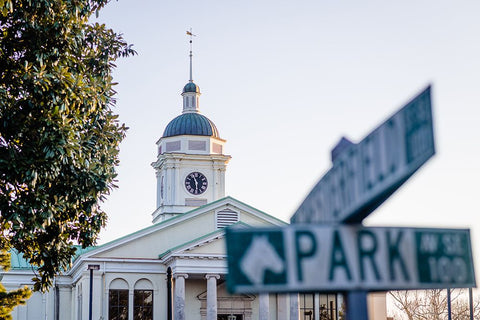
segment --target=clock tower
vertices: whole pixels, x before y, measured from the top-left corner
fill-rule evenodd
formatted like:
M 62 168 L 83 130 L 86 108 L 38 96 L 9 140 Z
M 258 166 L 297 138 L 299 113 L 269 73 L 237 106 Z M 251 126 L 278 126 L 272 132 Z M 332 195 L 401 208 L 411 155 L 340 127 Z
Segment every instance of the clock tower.
M 231 157 L 223 153 L 226 140 L 221 139 L 214 123 L 199 112 L 199 106 L 200 88 L 192 81 L 192 53 L 190 49 L 190 80 L 184 87 L 182 92 L 183 102 L 183 109 L 182 114 L 173 119 L 166 127 L 161 138 L 157 142 L 157 160 L 151 164 L 156 171 L 157 185 L 156 209 L 153 213 L 153 223 L 159 222 L 221 198 L 225 197 L 225 173 L 227 164 Z

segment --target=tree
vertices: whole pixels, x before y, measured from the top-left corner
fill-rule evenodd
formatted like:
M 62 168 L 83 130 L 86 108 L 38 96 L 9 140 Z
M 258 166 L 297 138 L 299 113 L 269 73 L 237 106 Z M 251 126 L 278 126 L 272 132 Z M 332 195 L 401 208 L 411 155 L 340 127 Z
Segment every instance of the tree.
M 4 286 L 0 282 L 0 319 L 11 320 L 11 313 L 14 307 L 20 304 L 25 304 L 26 300 L 30 297 L 31 291 L 26 287 L 11 291 L 7 292 Z M 10 254 L 5 252 L 0 252 L 0 266 L 3 270 L 8 271 L 10 264 Z M 0 278 L 1 281 L 1 275 Z
M 111 107 L 115 104 L 112 73 L 116 59 L 134 54 L 134 50 L 123 40 L 122 36 L 101 24 L 89 22 L 89 18 L 107 4 L 110 0 L 0 0 L 0 246 L 2 255 L 14 248 L 36 269 L 37 275 L 34 279 L 34 290 L 47 290 L 56 274 L 69 267 L 75 252 L 74 243 L 86 247 L 95 244 L 99 232 L 106 222 L 107 217 L 100 204 L 114 187 L 120 142 L 124 137 L 127 128 L 119 122 Z
M 398 318 L 412 320 L 422 319 L 423 320 L 444 320 L 448 319 L 448 302 L 446 290 L 433 289 L 431 290 L 394 291 L 388 293 L 391 299 L 392 297 L 393 304 L 397 310 Z M 451 290 L 451 307 L 453 320 L 466 320 L 470 319 L 469 314 L 469 302 L 464 289 Z M 480 317 L 480 301 L 476 300 L 474 304 L 474 318 L 477 319 Z

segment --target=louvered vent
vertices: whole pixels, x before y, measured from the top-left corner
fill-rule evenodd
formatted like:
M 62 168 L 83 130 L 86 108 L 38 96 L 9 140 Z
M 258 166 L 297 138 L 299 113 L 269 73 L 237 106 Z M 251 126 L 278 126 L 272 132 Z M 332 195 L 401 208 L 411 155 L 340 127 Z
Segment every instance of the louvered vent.
M 217 213 L 217 229 L 225 228 L 226 227 L 235 223 L 239 221 L 239 216 L 238 212 L 236 212 L 230 209 L 225 209 L 218 212 Z

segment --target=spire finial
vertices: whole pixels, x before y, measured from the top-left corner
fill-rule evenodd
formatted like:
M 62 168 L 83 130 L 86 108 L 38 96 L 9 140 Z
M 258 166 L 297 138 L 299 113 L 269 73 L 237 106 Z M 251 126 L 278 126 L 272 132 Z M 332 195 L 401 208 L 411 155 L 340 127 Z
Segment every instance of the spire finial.
M 192 28 L 190 28 L 190 30 L 185 32 L 189 37 L 190 35 L 190 41 L 189 39 L 190 47 L 190 51 L 189 55 L 190 61 L 190 73 L 189 82 L 193 82 L 192 69 L 192 58 L 193 56 L 192 51 L 193 41 L 193 37 L 196 36 L 196 35 L 192 33 Z

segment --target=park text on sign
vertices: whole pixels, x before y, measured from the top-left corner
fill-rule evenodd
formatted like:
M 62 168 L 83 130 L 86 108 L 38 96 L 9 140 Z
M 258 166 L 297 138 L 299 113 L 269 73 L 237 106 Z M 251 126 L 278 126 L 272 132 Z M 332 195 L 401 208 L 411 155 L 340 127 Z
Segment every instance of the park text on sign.
M 239 293 L 254 292 L 286 292 L 364 290 L 371 291 L 396 290 L 406 289 L 471 287 L 475 286 L 475 280 L 469 231 L 462 229 L 394 228 L 364 227 L 360 226 L 292 225 L 281 229 L 277 228 L 264 229 L 230 228 L 226 231 L 229 275 L 226 282 L 230 291 Z
M 291 219 L 291 223 L 330 222 L 341 222 L 354 223 L 359 222 L 375 209 L 408 179 L 423 164 L 435 153 L 434 144 L 431 105 L 430 86 L 357 144 L 353 145 L 346 149 L 334 160 L 332 168 L 324 175 L 303 202 Z

